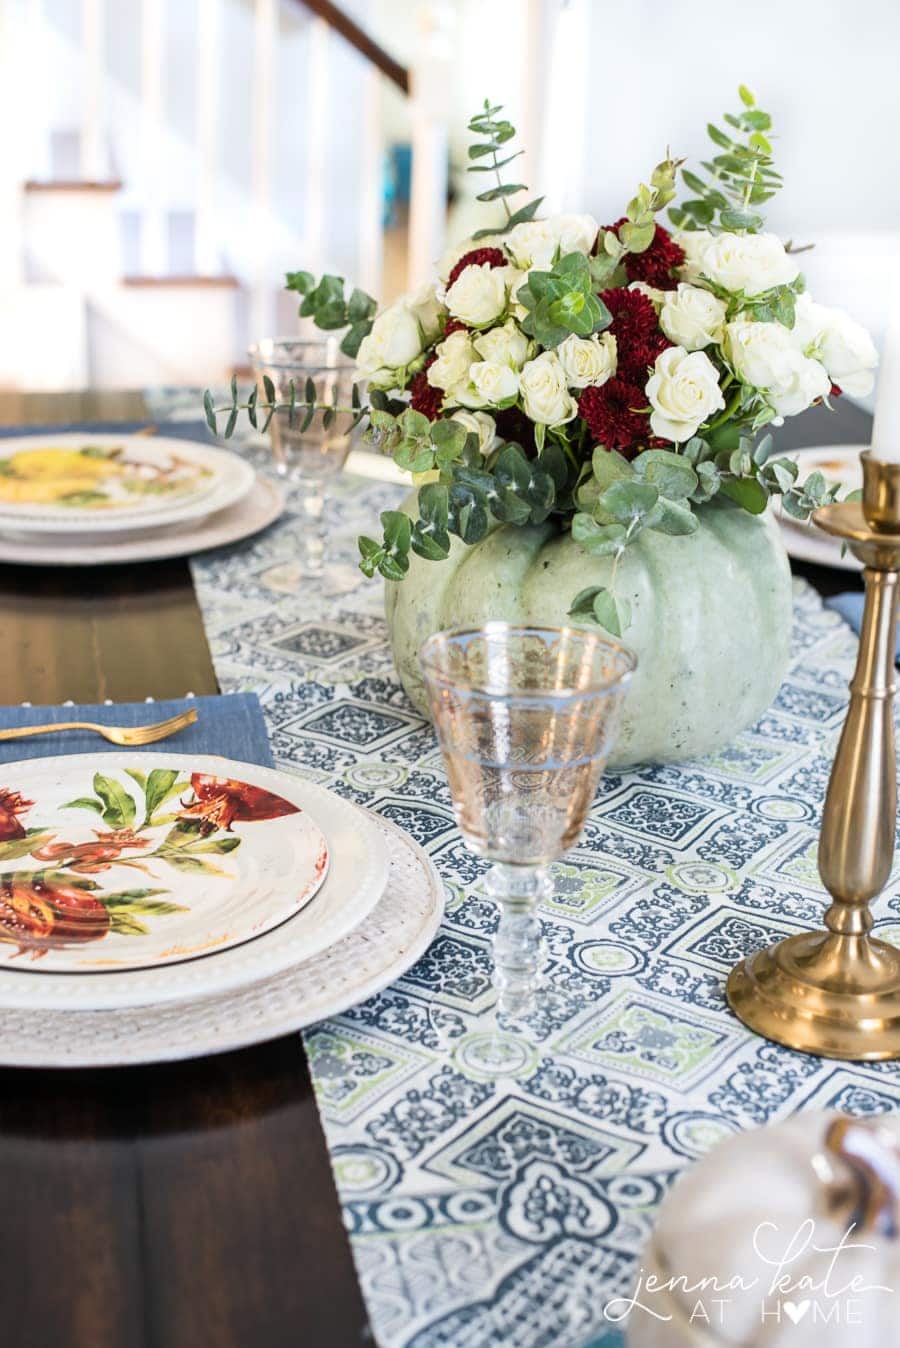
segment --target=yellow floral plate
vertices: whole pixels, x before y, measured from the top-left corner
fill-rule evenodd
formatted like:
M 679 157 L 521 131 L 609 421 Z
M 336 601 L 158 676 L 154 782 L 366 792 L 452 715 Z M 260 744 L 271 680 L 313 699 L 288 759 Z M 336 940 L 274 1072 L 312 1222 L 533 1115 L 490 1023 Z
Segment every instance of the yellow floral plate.
M 232 452 L 188 441 L 142 436 L 100 436 L 65 434 L 46 439 L 34 436 L 0 440 L 0 528 L 1 532 L 95 534 L 185 522 L 225 508 L 247 494 L 253 483 L 253 469 Z

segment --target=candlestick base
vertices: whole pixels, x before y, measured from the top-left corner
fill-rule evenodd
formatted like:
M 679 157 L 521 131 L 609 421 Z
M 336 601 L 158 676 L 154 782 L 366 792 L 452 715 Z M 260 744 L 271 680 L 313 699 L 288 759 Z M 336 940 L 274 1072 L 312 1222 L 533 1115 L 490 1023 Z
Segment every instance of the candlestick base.
M 731 1009 L 751 1030 L 788 1047 L 818 1056 L 858 1061 L 873 1061 L 900 1058 L 900 950 L 865 935 L 845 936 L 823 931 L 795 935 L 741 962 L 731 971 L 725 991 Z

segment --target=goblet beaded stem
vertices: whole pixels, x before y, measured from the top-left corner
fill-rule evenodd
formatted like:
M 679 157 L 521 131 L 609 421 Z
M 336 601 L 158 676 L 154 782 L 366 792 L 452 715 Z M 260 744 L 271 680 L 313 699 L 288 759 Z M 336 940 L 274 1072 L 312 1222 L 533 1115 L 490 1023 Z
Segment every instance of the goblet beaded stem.
M 500 920 L 494 944 L 494 981 L 500 1020 L 524 1020 L 533 1009 L 541 970 L 540 902 L 553 892 L 547 865 L 565 852 L 579 837 L 616 732 L 625 691 L 636 662 L 633 655 L 619 644 L 589 631 L 490 624 L 481 629 L 439 632 L 424 643 L 420 658 L 435 724 L 445 761 L 455 813 L 468 847 L 494 864 L 486 879 L 487 892 L 500 906 Z

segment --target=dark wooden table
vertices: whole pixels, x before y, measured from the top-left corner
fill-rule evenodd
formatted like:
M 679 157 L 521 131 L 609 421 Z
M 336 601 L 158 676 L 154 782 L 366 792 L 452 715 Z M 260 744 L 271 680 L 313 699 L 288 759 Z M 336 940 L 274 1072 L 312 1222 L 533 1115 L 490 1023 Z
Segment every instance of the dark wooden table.
M 12 1348 L 349 1348 L 370 1340 L 299 1035 L 258 1047 L 177 1065 L 107 1071 L 0 1071 L 0 1346 Z M 217 686 L 187 563 L 74 570 L 0 566 L 0 702 L 127 700 L 216 692 Z M 42 396 L 0 395 L 0 425 L 142 418 L 147 410 L 139 394 Z M 869 441 L 870 418 L 848 404 L 833 415 L 818 409 L 779 435 L 783 445 Z M 797 569 L 825 593 L 856 583 L 849 574 L 800 565 Z
M 256 1048 L 176 1065 L 101 1071 L 0 1070 L 0 1346 L 7 1348 L 350 1348 L 370 1340 L 300 1038 L 292 1035 Z M 172 563 L 85 570 L 0 566 L 0 703 L 125 700 L 218 692 L 187 563 Z M 42 396 L 0 395 L 0 425 L 141 418 L 147 410 L 139 394 Z

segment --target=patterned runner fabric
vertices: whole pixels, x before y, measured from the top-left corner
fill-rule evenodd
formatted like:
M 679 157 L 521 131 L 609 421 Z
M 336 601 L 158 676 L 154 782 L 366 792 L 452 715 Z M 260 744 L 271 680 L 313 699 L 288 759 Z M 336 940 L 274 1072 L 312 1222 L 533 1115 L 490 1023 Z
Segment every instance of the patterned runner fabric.
M 775 938 L 821 924 L 825 900 L 816 869 L 817 827 L 857 644 L 851 632 L 807 585 L 797 582 L 793 665 L 773 705 L 756 726 L 709 760 L 607 775 L 578 846 L 554 869 L 556 893 L 543 912 L 548 957 L 544 1003 L 532 1040 L 517 1043 L 520 1077 L 493 1079 L 483 1063 L 491 1004 L 489 943 L 497 914 L 481 888 L 485 867 L 460 840 L 433 731 L 409 705 L 393 674 L 378 582 L 343 590 L 356 559 L 355 536 L 398 500 L 397 488 L 344 477 L 329 508 L 328 562 L 341 574 L 336 593 L 292 592 L 291 565 L 301 524 L 294 509 L 256 542 L 195 560 L 193 572 L 218 674 L 225 690 L 254 689 L 261 699 L 278 765 L 310 777 L 400 825 L 430 853 L 447 887 L 447 917 L 430 951 L 395 986 L 304 1036 L 356 1264 L 378 1343 L 388 1348 L 571 1348 L 611 1329 L 603 1311 L 611 1298 L 627 1292 L 659 1201 L 678 1172 L 727 1135 L 817 1107 L 870 1115 L 900 1106 L 897 1066 L 844 1064 L 802 1056 L 753 1037 L 725 1008 L 723 982 L 735 960 Z M 879 936 L 900 943 L 900 899 L 896 875 L 874 910 Z

